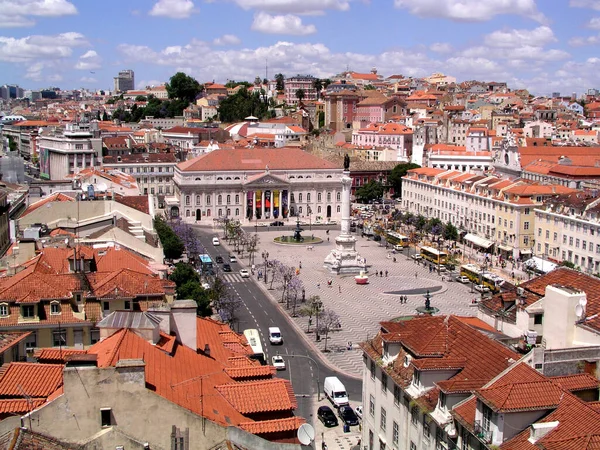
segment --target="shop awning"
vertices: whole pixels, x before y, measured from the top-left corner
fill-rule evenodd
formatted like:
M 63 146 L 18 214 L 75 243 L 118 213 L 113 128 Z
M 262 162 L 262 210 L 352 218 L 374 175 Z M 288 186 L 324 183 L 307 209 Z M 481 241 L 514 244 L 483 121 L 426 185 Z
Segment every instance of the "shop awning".
M 498 248 L 504 251 L 508 252 L 512 252 L 513 250 L 513 248 L 509 246 L 503 245 L 498 245 Z
M 469 233 L 464 236 L 464 239 L 474 244 L 475 245 L 480 247 L 486 249 L 490 247 L 494 244 L 494 242 L 478 236 L 470 233 Z
M 520 250 L 520 254 L 532 254 L 532 251 L 529 249 L 522 249 L 524 250 Z

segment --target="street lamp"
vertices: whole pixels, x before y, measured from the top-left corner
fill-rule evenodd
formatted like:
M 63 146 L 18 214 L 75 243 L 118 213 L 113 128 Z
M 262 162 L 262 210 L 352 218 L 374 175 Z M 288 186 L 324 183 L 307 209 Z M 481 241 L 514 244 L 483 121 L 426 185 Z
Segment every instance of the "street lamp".
M 312 215 L 312 210 L 309 204 L 307 204 L 307 212 L 309 216 L 309 230 L 312 231 L 312 219 L 311 221 Z
M 316 341 L 318 342 L 320 341 L 319 326 L 319 314 L 321 309 L 323 305 L 322 301 L 318 300 L 314 302 L 315 311 L 316 323 Z

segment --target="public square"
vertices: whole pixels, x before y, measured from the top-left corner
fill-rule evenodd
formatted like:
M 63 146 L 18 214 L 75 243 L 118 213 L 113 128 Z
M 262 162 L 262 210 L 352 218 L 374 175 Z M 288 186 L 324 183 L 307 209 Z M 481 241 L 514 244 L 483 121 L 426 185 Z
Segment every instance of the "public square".
M 314 235 L 324 240 L 321 244 L 313 245 L 311 250 L 303 245 L 294 246 L 277 244 L 272 239 L 282 235 L 282 230 L 272 229 L 259 229 L 260 243 L 255 264 L 260 268 L 262 252 L 268 252 L 270 260 L 278 260 L 287 265 L 297 267 L 302 266 L 299 276 L 304 284 L 306 300 L 313 295 L 320 296 L 324 308 L 334 310 L 340 317 L 341 329 L 330 333 L 327 344 L 328 352 L 322 353 L 337 369 L 359 378 L 362 370 L 362 354 L 357 344 L 375 335 L 379 328 L 379 322 L 400 316 L 416 314 L 416 307 L 425 305 L 425 294 L 428 289 L 431 295 L 431 306 L 438 308 L 440 314 L 474 315 L 476 312 L 471 300 L 479 298 L 479 294 L 470 292 L 470 286 L 455 282 L 448 282 L 448 276 L 443 273 L 431 272 L 427 265 L 417 263 L 408 257 L 408 250 L 395 254 L 396 262 L 387 257 L 389 251 L 377 242 L 356 235 L 356 248 L 369 265 L 369 285 L 356 285 L 353 275 L 339 276 L 330 274 L 323 266 L 324 258 L 335 245 L 334 240 L 340 230 L 331 229 L 328 236 L 325 229 L 305 230 L 304 235 Z M 315 343 L 315 317 L 308 336 L 321 351 L 325 350 L 325 339 Z M 308 318 L 300 316 L 292 319 L 305 334 L 308 328 Z M 408 296 L 405 304 L 400 301 L 400 295 Z M 383 273 L 383 277 L 375 276 L 375 271 Z M 269 291 L 277 298 L 277 291 Z M 348 350 L 350 342 L 353 349 Z M 333 281 L 329 287 L 328 280 Z

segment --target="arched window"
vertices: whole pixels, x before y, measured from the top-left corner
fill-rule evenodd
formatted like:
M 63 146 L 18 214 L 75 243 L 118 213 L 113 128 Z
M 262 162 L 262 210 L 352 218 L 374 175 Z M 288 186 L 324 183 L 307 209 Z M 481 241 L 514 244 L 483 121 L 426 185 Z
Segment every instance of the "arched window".
M 185 198 L 185 205 L 188 206 L 190 205 L 191 201 L 191 197 L 188 195 L 186 195 Z
M 206 204 L 209 205 L 211 204 L 211 199 L 210 195 L 207 195 L 206 198 Z
M 222 196 L 220 193 L 217 198 L 217 204 L 220 205 L 222 204 Z
M 226 180 L 231 180 L 231 177 L 226 177 Z
M 60 302 L 56 301 L 54 301 L 50 303 L 51 315 L 60 315 L 61 313 L 61 307 Z
M 301 176 L 298 176 L 298 179 L 303 179 L 303 176 L 299 175 Z
M 1 304 L 0 305 L 0 317 L 7 317 L 9 314 L 9 306 L 7 303 L 3 303 Z
M 298 209 L 299 214 L 302 214 L 303 213 L 303 209 L 302 206 L 299 206 Z
M 190 217 L 190 210 L 186 210 L 186 217 Z
M 332 178 L 332 176 L 331 175 L 327 175 L 326 178 Z
M 302 202 L 303 196 L 302 192 L 301 194 L 300 192 L 298 195 L 298 202 Z
M 328 192 L 327 195 L 327 202 L 331 202 L 331 192 Z
M 307 193 L 307 200 L 305 201 L 310 202 L 311 202 L 311 194 L 309 193 Z
M 317 208 L 317 213 L 321 214 L 320 213 L 322 212 L 322 208 L 323 207 L 319 206 Z
M 317 196 L 317 202 L 321 202 L 322 200 L 322 193 L 318 193 Z
M 239 208 L 236 208 L 235 211 L 235 216 L 239 216 Z
M 221 177 L 217 177 L 217 181 L 222 180 L 224 179 Z
M 196 177 L 195 180 L 196 181 L 201 181 L 201 178 L 200 177 Z
M 207 209 L 206 216 L 209 217 L 211 216 L 211 209 Z
M 235 196 L 235 203 L 238 204 L 239 204 L 240 200 L 239 201 L 240 197 L 239 194 Z
M 295 176 L 294 175 L 290 175 L 289 178 L 290 179 L 295 179 Z
M 339 213 L 341 212 L 341 206 L 339 205 L 338 204 L 336 209 L 338 214 Z
M 218 217 L 221 217 L 222 215 L 222 210 L 220 207 L 218 210 Z
M 229 216 L 231 215 L 231 209 L 227 208 L 226 211 L 226 215 Z
M 236 176 L 235 178 L 234 176 L 234 180 L 240 180 L 240 177 Z
M 337 192 L 336 197 L 336 199 L 338 202 L 341 201 L 341 193 L 339 192 Z
M 196 195 L 196 205 L 200 205 L 201 201 L 201 197 L 200 195 Z
M 231 195 L 227 195 L 226 198 L 226 204 L 229 204 L 227 205 L 231 204 Z

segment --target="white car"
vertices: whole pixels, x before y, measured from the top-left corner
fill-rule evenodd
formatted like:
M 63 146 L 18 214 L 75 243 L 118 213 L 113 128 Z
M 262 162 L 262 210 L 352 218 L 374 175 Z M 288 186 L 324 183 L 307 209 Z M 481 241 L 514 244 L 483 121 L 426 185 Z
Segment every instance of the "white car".
M 482 284 L 478 284 L 474 286 L 475 290 L 482 293 L 486 293 L 490 292 L 490 289 L 486 286 Z
M 282 356 L 278 355 L 276 355 L 272 357 L 272 364 L 276 369 L 277 370 L 285 370 L 286 368 L 285 362 Z
M 415 255 L 411 255 L 411 258 L 415 260 L 421 260 L 424 258 L 419 254 L 413 254 Z
M 213 246 L 220 246 L 220 242 L 218 238 L 217 237 L 213 237 L 212 242 Z
M 229 259 L 230 261 L 230 263 L 236 263 L 237 261 L 236 257 L 234 255 L 230 255 Z
M 248 278 L 250 277 L 250 273 L 248 269 L 241 269 L 240 272 L 240 276 L 243 278 Z
M 355 413 L 358 417 L 358 418 L 362 420 L 363 414 L 363 409 L 362 405 L 359 405 L 354 408 Z
M 463 275 L 464 276 L 458 276 L 455 280 L 461 283 L 465 284 L 470 282 L 469 278 Z

